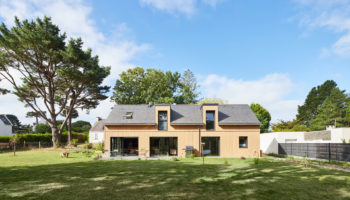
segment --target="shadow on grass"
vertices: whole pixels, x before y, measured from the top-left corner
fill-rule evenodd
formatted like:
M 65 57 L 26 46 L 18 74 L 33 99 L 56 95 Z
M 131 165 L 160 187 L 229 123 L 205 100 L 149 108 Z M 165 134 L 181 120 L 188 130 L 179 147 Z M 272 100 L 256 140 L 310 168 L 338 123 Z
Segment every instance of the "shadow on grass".
M 202 165 L 198 163 L 165 161 L 97 161 L 63 164 L 45 165 L 30 167 L 12 167 L 0 168 L 0 199 L 134 199 L 350 199 L 350 173 L 317 168 L 304 168 L 288 163 L 263 160 L 256 166 L 249 161 L 238 161 L 248 163 L 237 168 L 234 164 L 226 165 L 218 164 Z

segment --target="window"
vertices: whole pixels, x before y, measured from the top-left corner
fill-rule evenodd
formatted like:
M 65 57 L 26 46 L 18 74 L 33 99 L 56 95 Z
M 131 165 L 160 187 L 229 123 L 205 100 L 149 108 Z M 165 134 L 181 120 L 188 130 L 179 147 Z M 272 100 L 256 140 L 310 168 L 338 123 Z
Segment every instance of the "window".
M 124 116 L 125 119 L 132 119 L 133 117 L 133 112 L 126 112 L 126 114 Z
M 242 148 L 247 148 L 248 146 L 248 137 L 244 136 L 245 137 L 239 137 L 239 147 Z
M 202 154 L 204 155 L 215 156 L 219 156 L 220 142 L 220 137 L 203 137 L 202 136 L 201 141 L 203 145 L 202 150 L 203 150 Z
M 214 130 L 215 128 L 215 111 L 206 111 L 206 130 Z
M 158 130 L 167 130 L 167 111 L 159 111 L 158 114 Z
M 98 140 L 98 133 L 95 133 L 95 140 Z

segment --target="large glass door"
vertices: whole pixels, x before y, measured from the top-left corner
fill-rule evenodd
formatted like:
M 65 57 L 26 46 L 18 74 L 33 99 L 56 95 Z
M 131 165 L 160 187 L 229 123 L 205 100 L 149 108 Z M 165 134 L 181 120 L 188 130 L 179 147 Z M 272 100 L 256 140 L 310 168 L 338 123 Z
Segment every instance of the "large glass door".
M 138 154 L 138 138 L 117 137 L 111 137 L 111 156 L 137 156 Z
M 203 148 L 203 154 L 211 156 L 219 156 L 220 154 L 220 137 L 202 137 L 202 143 L 204 143 Z
M 150 140 L 150 150 L 151 156 L 166 156 L 168 155 L 173 156 L 177 156 L 177 145 L 178 147 L 177 141 L 177 137 L 151 137 Z

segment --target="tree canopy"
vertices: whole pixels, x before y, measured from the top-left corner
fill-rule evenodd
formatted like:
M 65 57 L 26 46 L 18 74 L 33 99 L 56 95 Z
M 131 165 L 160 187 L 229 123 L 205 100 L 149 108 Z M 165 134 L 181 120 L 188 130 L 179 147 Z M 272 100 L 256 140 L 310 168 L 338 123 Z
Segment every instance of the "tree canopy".
M 299 124 L 306 125 L 308 128 L 310 125 L 310 121 L 314 119 L 315 119 L 318 114 L 318 108 L 322 105 L 326 98 L 330 95 L 332 90 L 337 86 L 336 82 L 332 80 L 327 80 L 322 84 L 312 88 L 310 92 L 308 94 L 303 105 L 299 106 L 298 107 L 298 113 L 296 117 L 296 118 L 299 123 Z
M 198 102 L 198 104 L 214 103 L 217 104 L 226 104 L 229 102 L 226 100 L 214 97 L 210 98 L 207 97 L 203 99 Z
M 192 71 L 187 70 L 182 77 L 180 73 L 168 71 L 164 72 L 160 70 L 150 68 L 146 70 L 140 67 L 136 67 L 128 70 L 121 73 L 119 78 L 116 82 L 114 89 L 113 96 L 110 98 L 118 104 L 144 104 L 153 103 L 151 104 L 160 103 L 175 103 L 179 104 L 184 103 L 196 103 L 199 94 L 197 90 L 198 89 L 198 85 Z
M 261 124 L 260 127 L 260 132 L 263 133 L 267 133 L 270 125 L 271 117 L 271 116 L 268 110 L 263 107 L 259 104 L 251 104 L 250 107 L 255 114 L 256 116 L 259 120 Z

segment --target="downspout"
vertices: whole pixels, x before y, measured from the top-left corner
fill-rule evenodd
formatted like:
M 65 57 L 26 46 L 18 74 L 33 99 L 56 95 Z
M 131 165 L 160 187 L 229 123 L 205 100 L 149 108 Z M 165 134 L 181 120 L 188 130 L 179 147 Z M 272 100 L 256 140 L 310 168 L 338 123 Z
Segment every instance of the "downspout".
M 200 126 L 198 126 L 199 140 L 199 147 L 198 145 L 199 149 L 199 155 L 202 156 L 202 152 L 201 148 L 202 150 L 201 145 L 201 135 Z

